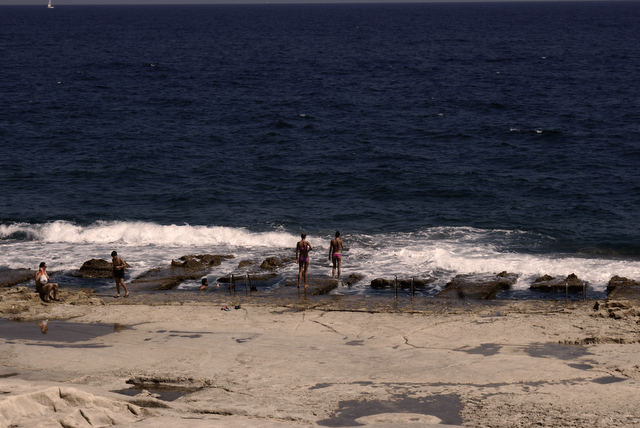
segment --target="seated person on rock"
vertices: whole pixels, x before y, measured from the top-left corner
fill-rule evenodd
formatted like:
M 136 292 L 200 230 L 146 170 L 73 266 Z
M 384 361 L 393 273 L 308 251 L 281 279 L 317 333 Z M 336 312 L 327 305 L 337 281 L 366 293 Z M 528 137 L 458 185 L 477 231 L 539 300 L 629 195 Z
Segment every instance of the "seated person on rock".
M 58 297 L 58 283 L 49 283 L 49 276 L 46 272 L 46 262 L 41 262 L 39 268 L 35 275 L 36 290 L 39 294 L 41 299 L 45 302 L 56 301 L 61 301 Z M 53 299 L 50 295 L 53 290 Z

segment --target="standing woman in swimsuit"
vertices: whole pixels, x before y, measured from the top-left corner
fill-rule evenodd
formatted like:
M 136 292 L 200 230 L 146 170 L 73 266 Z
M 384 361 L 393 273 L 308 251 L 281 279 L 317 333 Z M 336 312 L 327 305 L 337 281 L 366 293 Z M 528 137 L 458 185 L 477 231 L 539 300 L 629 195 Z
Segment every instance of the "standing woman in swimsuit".
M 296 258 L 298 262 L 299 266 L 298 283 L 298 288 L 300 288 L 300 283 L 304 271 L 304 284 L 305 290 L 307 287 L 307 275 L 309 263 L 309 251 L 314 250 L 310 244 L 306 239 L 306 234 L 302 232 L 301 236 L 302 240 L 297 243 L 296 248 Z
M 336 231 L 335 235 L 335 239 L 330 241 L 329 258 L 333 262 L 332 275 L 333 279 L 335 275 L 336 267 L 337 266 L 338 275 L 337 276 L 338 280 L 340 278 L 341 268 L 341 249 L 344 248 L 342 241 L 340 237 L 340 232 Z

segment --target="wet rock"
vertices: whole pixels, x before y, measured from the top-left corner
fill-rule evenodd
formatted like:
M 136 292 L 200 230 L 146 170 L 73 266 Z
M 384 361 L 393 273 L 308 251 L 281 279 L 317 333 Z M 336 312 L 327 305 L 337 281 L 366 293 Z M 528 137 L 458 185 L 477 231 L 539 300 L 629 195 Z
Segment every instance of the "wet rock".
M 254 262 L 250 261 L 249 261 L 244 260 L 239 263 L 238 268 L 241 269 L 250 266 L 254 264 Z
M 35 272 L 29 269 L 6 269 L 0 271 L 0 287 L 9 287 L 29 281 L 34 278 Z
M 171 267 L 176 268 L 182 268 L 188 270 L 199 270 L 203 268 L 219 266 L 224 259 L 230 259 L 235 257 L 232 255 L 211 255 L 207 254 L 205 255 L 190 255 L 184 256 L 177 260 L 172 260 Z
M 630 280 L 625 277 L 621 277 L 615 274 L 610 280 L 607 286 L 606 290 L 608 294 L 615 290 L 617 286 L 618 287 L 625 287 L 636 286 L 640 285 L 636 280 Z
M 436 297 L 447 298 L 456 298 L 460 299 L 465 298 L 480 300 L 489 300 L 494 298 L 500 290 L 509 290 L 513 284 L 517 281 L 518 275 L 504 271 L 498 274 L 484 274 L 458 275 L 451 280 L 445 287 L 445 289 L 436 294 Z
M 343 280 L 343 284 L 346 286 L 350 287 L 363 279 L 364 279 L 365 276 L 361 274 L 353 273 L 348 276 L 346 280 Z
M 372 289 L 393 289 L 395 284 L 395 279 L 375 278 L 377 279 L 372 280 L 370 285 Z M 415 288 L 424 288 L 436 280 L 433 278 L 415 278 L 413 282 Z M 398 279 L 398 289 L 410 289 L 411 285 L 411 279 Z
M 294 296 L 298 293 L 305 293 L 308 295 L 322 295 L 330 293 L 334 289 L 338 287 L 338 280 L 329 278 L 308 278 L 307 285 L 308 287 L 306 292 L 302 286 L 299 290 L 297 287 L 297 276 L 295 281 L 288 281 L 284 286 L 272 291 L 271 294 L 280 297 Z
M 277 277 L 277 273 L 262 273 L 260 274 L 249 274 L 249 281 L 267 281 Z M 238 272 L 238 274 L 232 274 L 234 275 L 233 279 L 238 283 L 244 281 L 246 277 L 246 273 Z M 224 283 L 229 283 L 233 280 L 231 274 L 230 275 L 218 278 L 217 277 L 217 282 Z
M 90 259 L 92 260 L 85 261 L 78 271 L 71 274 L 71 276 L 81 278 L 113 278 L 113 272 L 112 263 L 102 259 Z
M 170 266 L 155 268 L 148 271 L 140 275 L 131 282 L 134 289 L 153 290 L 170 290 L 176 288 L 179 284 L 188 280 L 196 280 L 205 275 L 208 268 L 214 266 L 220 265 L 223 259 L 235 258 L 231 255 L 190 255 L 184 256 L 177 260 L 172 260 Z
M 581 280 L 573 273 L 563 279 L 545 275 L 536 279 L 530 287 L 531 290 L 543 292 L 562 292 L 566 291 L 567 287 L 569 292 L 582 292 L 585 285 L 584 281 Z
M 270 270 L 274 270 L 281 266 L 283 262 L 279 259 L 274 257 L 269 257 L 263 261 L 260 266 L 260 268 Z

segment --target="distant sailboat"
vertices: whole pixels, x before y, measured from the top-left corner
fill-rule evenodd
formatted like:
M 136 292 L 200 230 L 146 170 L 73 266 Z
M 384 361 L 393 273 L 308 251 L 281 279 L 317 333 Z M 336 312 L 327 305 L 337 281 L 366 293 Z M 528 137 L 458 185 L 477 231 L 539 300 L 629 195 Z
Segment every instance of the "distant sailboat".
M 51 8 L 55 8 L 51 5 L 51 0 L 49 0 L 48 4 L 48 8 L 53 9 Z

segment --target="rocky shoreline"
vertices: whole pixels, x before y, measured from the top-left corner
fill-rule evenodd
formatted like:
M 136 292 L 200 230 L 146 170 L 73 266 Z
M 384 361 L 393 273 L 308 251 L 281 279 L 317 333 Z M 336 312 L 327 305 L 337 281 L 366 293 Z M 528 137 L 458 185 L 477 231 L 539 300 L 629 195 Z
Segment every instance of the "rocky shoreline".
M 222 292 L 208 293 L 148 290 L 124 299 L 114 299 L 91 290 L 61 289 L 62 303 L 43 303 L 30 287 L 16 286 L 0 288 L 0 362 L 0 426 L 25 427 L 35 426 L 236 427 L 370 426 L 376 428 L 444 427 L 591 426 L 626 427 L 640 424 L 636 398 L 640 388 L 640 308 L 637 301 L 623 298 L 600 301 L 499 301 L 467 299 L 372 298 L 304 293 L 266 295 Z M 76 341 L 71 336 L 85 327 L 91 329 L 106 325 L 108 331 Z M 48 334 L 39 332 L 47 324 Z
M 197 280 L 205 275 L 209 268 L 220 265 L 222 260 L 235 258 L 231 255 L 187 255 L 172 261 L 170 265 L 155 267 L 131 279 L 130 284 L 131 289 L 136 292 L 173 290 L 181 283 L 188 280 Z M 447 299 L 459 299 L 492 300 L 501 291 L 510 290 L 519 278 L 517 274 L 504 271 L 496 274 L 461 274 L 453 278 L 435 297 Z M 282 279 L 279 274 L 280 269 L 295 262 L 292 258 L 269 257 L 260 264 L 245 260 L 240 261 L 235 269 L 224 276 L 217 278 L 217 282 L 224 284 L 250 283 L 252 291 L 257 291 L 259 286 L 266 289 Z M 588 287 L 587 283 L 572 273 L 565 277 L 541 276 L 535 279 L 529 290 L 544 293 L 585 293 Z M 436 280 L 433 278 L 374 278 L 368 286 L 373 290 L 420 290 L 428 287 Z M 97 278 L 112 278 L 112 269 L 111 262 L 99 259 L 92 259 L 87 261 L 70 276 L 89 280 Z M 635 296 L 640 290 L 639 284 L 636 280 L 614 275 L 610 280 L 606 289 L 607 294 L 614 293 L 627 296 Z M 9 269 L 0 271 L 0 287 L 24 285 L 32 279 L 34 272 L 29 269 Z M 337 287 L 339 283 L 322 277 L 312 277 L 309 282 L 313 294 L 327 294 Z M 360 282 L 365 276 L 359 273 L 351 273 L 341 282 L 348 287 Z M 297 285 L 287 281 L 285 286 Z M 276 288 L 275 292 L 281 293 L 284 291 Z
M 519 427 L 627 427 L 640 425 L 640 415 L 635 398 L 640 391 L 640 303 L 637 282 L 614 275 L 609 284 L 606 300 L 494 300 L 495 294 L 514 285 L 517 275 L 507 273 L 456 276 L 437 296 L 412 299 L 409 295 L 373 297 L 328 294 L 339 282 L 329 278 L 311 278 L 309 290 L 300 290 L 291 282 L 270 292 L 255 292 L 247 285 L 273 281 L 281 267 L 294 261 L 273 259 L 260 263 L 242 263 L 208 292 L 175 290 L 180 281 L 198 279 L 211 266 L 232 256 L 189 255 L 146 272 L 131 281 L 132 297 L 115 299 L 110 292 L 96 292 L 93 288 L 60 287 L 61 302 L 43 303 L 29 282 L 35 272 L 25 269 L 2 271 L 0 293 L 0 426 L 175 427 L 240 427 L 369 426 L 374 428 Z M 580 293 L 586 285 L 573 274 L 564 278 L 540 277 L 537 288 Z M 109 262 L 92 260 L 82 272 L 90 280 L 110 273 Z M 429 280 L 397 280 L 403 289 L 429 287 Z M 376 287 L 395 288 L 395 279 L 377 279 Z M 363 279 L 352 273 L 345 281 Z M 73 336 L 87 329 L 79 339 Z

